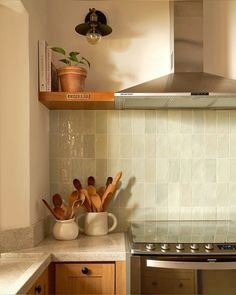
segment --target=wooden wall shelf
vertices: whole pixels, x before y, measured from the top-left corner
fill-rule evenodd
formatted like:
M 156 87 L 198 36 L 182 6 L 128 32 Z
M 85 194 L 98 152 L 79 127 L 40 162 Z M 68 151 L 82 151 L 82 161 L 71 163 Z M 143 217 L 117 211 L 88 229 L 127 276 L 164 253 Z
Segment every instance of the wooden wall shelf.
M 97 110 L 110 110 L 115 108 L 114 92 L 80 92 L 76 93 L 60 92 L 39 92 L 39 101 L 43 104 L 50 109 L 61 109 L 74 110 L 78 109 Z

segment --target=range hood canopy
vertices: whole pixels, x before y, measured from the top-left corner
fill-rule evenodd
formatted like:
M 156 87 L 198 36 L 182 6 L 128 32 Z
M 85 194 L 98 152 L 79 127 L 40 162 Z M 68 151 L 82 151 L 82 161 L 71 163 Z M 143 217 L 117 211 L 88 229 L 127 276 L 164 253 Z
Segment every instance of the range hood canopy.
M 236 81 L 208 73 L 203 72 L 203 0 L 192 0 L 188 1 L 169 1 L 170 8 L 171 46 L 171 55 L 172 73 L 168 75 L 143 83 L 116 93 L 115 96 L 116 109 L 148 109 L 171 108 L 202 108 L 225 109 L 232 109 L 236 108 Z

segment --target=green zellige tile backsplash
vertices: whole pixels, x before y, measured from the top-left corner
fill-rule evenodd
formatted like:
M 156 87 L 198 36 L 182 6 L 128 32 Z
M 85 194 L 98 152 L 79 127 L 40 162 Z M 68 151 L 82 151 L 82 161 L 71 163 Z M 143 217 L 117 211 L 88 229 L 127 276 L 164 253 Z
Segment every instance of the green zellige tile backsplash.
M 236 219 L 236 111 L 183 110 L 117 111 L 50 111 L 50 168 L 51 194 L 60 193 L 65 197 L 73 190 L 72 181 L 74 177 L 79 178 L 85 187 L 88 176 L 93 175 L 96 179 L 97 186 L 103 185 L 106 181 L 107 176 L 114 176 L 118 171 L 123 170 L 121 186 L 114 198 L 108 210 L 114 213 L 119 219 L 119 230 L 127 229 L 130 220 L 159 219 Z

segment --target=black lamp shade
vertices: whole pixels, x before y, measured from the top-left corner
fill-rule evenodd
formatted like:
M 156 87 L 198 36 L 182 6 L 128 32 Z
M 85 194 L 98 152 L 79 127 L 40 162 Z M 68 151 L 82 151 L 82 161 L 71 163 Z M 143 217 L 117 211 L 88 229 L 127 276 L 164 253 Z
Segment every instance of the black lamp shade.
M 91 18 L 90 17 L 93 12 L 93 11 L 89 10 L 91 11 L 86 15 L 85 22 L 86 23 L 79 24 L 75 27 L 75 31 L 79 34 L 84 35 L 86 35 L 88 32 L 92 27 L 96 27 L 96 31 L 97 29 L 103 37 L 104 36 L 109 34 L 112 32 L 112 28 L 111 27 L 107 25 L 107 21 L 105 15 L 100 11 L 95 10 L 95 14 L 97 15 L 97 21 L 95 22 L 91 22 Z

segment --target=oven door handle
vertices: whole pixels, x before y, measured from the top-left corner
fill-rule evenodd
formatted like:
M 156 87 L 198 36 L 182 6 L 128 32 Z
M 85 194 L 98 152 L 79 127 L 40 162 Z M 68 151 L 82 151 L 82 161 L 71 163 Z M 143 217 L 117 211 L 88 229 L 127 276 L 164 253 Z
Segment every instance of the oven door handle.
M 211 259 L 210 258 L 208 262 L 187 262 L 183 261 L 183 262 L 179 261 L 175 261 L 155 260 L 147 259 L 146 262 L 146 266 L 149 267 L 159 268 L 174 269 L 180 269 L 201 270 L 236 270 L 236 262 L 217 262 L 217 260 Z

